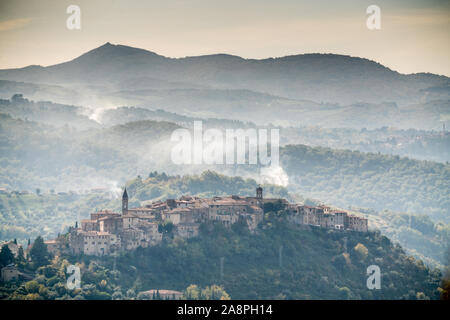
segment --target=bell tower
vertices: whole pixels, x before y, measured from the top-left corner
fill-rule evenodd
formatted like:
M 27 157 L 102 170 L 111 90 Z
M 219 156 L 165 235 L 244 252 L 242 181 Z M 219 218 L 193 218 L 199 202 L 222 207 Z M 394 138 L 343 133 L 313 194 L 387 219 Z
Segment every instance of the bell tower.
M 261 186 L 258 186 L 256 189 L 256 198 L 262 200 L 263 198 L 263 190 Z
M 128 196 L 126 188 L 125 187 L 124 192 L 122 198 L 122 215 L 126 215 L 128 212 Z

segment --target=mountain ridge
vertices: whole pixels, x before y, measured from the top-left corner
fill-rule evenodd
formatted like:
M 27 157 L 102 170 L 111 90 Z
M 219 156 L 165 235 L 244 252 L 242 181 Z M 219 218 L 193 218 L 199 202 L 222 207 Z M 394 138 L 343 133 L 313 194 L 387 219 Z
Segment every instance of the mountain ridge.
M 317 52 L 293 54 L 282 56 L 262 58 L 245 58 L 238 55 L 234 55 L 221 52 L 209 54 L 202 54 L 193 56 L 175 57 L 171 57 L 158 54 L 154 51 L 120 44 L 111 44 L 109 41 L 104 44 L 90 50 L 73 59 L 64 62 L 46 66 L 36 65 L 35 64 L 17 68 L 0 69 L 0 71 L 21 70 L 35 68 L 48 68 L 63 65 L 72 62 L 77 61 L 81 58 L 91 55 L 101 53 L 108 51 L 111 53 L 117 53 L 118 50 L 129 53 L 133 52 L 150 56 L 163 58 L 169 60 L 177 61 L 182 60 L 196 59 L 218 57 L 235 58 L 242 61 L 250 61 L 267 62 L 275 60 L 294 60 L 303 57 L 307 58 L 312 57 L 330 57 L 353 60 L 373 64 L 392 72 L 405 76 L 435 76 L 448 79 L 450 78 L 444 75 L 427 72 L 402 73 L 390 68 L 379 62 L 367 58 L 343 54 L 333 53 L 321 53 Z M 117 50 L 115 52 L 111 50 Z
M 83 54 L 72 60 L 46 67 L 38 66 L 28 66 L 23 68 L 0 70 L 0 79 L 14 81 L 22 81 L 51 84 L 68 85 L 80 84 L 85 85 L 102 85 L 120 84 L 124 80 L 142 77 L 149 77 L 165 81 L 179 81 L 195 85 L 207 86 L 214 89 L 246 89 L 294 99 L 302 99 L 320 102 L 341 103 L 371 102 L 376 103 L 394 101 L 400 104 L 422 101 L 428 94 L 426 90 L 433 87 L 443 87 L 441 91 L 435 94 L 446 97 L 450 95 L 450 78 L 429 73 L 402 74 L 379 63 L 368 59 L 345 55 L 314 53 L 291 55 L 277 58 L 255 59 L 246 59 L 241 57 L 222 53 L 178 58 L 169 58 L 148 50 L 122 45 L 114 45 L 108 42 Z

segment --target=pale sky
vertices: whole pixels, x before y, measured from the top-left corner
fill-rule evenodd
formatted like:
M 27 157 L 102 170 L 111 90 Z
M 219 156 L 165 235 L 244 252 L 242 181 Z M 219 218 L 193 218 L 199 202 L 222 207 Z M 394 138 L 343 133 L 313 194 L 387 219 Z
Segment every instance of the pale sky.
M 449 42 L 450 24 L 450 0 L 323 0 L 221 0 L 149 0 L 145 1 L 121 0 L 0 0 L 0 68 L 15 68 L 34 64 L 46 66 L 70 60 L 107 42 L 138 47 L 169 57 L 179 57 L 219 53 L 226 53 L 249 58 L 263 58 L 305 53 L 332 53 L 363 57 L 373 60 L 402 73 L 429 72 L 450 76 Z M 381 30 L 369 30 L 366 26 L 366 8 L 373 3 L 381 8 Z M 73 3 L 81 8 L 81 30 L 69 30 L 66 26 L 67 15 L 66 10 Z

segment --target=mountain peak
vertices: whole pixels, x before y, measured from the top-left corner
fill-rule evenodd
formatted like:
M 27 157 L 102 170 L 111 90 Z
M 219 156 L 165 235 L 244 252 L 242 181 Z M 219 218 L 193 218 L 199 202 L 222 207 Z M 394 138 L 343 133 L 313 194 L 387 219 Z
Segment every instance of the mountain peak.
M 93 50 L 97 49 L 106 48 L 111 48 L 117 46 L 110 43 L 111 42 L 106 42 L 106 43 L 98 47 L 93 49 Z
M 89 51 L 75 59 L 74 61 L 78 60 L 93 59 L 101 59 L 99 60 L 108 59 L 115 59 L 120 58 L 131 57 L 134 59 L 153 57 L 162 57 L 153 52 L 147 50 L 118 44 L 117 45 L 107 42 L 100 46 Z

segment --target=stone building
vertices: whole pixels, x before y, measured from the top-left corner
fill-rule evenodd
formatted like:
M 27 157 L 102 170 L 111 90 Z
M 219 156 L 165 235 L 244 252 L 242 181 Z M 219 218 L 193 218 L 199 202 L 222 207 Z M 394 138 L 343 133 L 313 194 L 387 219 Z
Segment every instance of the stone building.
M 11 264 L 6 266 L 1 269 L 1 280 L 5 282 L 8 282 L 13 280 L 17 280 L 19 277 L 20 272 L 14 264 Z
M 352 215 L 348 215 L 346 218 L 346 228 L 350 229 L 351 230 L 362 232 L 367 232 L 368 230 L 368 219 L 362 218 Z
M 288 212 L 288 220 L 296 224 L 308 225 L 331 229 L 344 230 L 349 230 L 363 232 L 368 232 L 368 219 L 361 217 L 350 215 L 346 212 L 341 210 L 334 210 L 326 206 L 316 206 L 318 207 L 301 205 L 289 205 L 287 210 Z
M 89 219 L 81 220 L 81 228 L 71 228 L 69 239 L 71 252 L 77 254 L 81 253 L 91 255 L 106 255 L 121 250 L 133 250 L 139 247 L 153 246 L 162 241 L 163 236 L 159 231 L 159 224 L 169 221 L 174 225 L 174 235 L 178 237 L 189 238 L 198 236 L 200 224 L 209 221 L 220 223 L 227 227 L 229 227 L 239 221 L 245 221 L 250 231 L 255 232 L 258 226 L 264 220 L 264 208 L 288 211 L 288 220 L 296 224 L 301 224 L 341 230 L 367 231 L 367 219 L 348 215 L 343 211 L 337 211 L 325 206 L 308 206 L 288 203 L 286 199 L 277 199 L 263 198 L 263 188 L 257 187 L 255 197 L 245 197 L 236 195 L 210 198 L 206 199 L 192 196 L 183 196 L 178 199 L 168 199 L 164 201 L 157 201 L 139 208 L 128 208 L 128 194 L 125 188 L 122 198 L 122 210 L 120 214 L 107 210 L 102 210 L 91 214 Z
M 47 247 L 48 252 L 53 255 L 58 255 L 60 250 L 60 245 L 58 240 L 56 239 L 52 239 L 54 240 L 48 240 L 44 241 L 44 243 Z
M 107 255 L 120 249 L 120 239 L 117 235 L 106 232 L 96 231 L 86 231 L 78 229 L 74 229 L 70 234 L 70 244 L 71 252 L 74 254 L 97 255 L 98 256 Z

